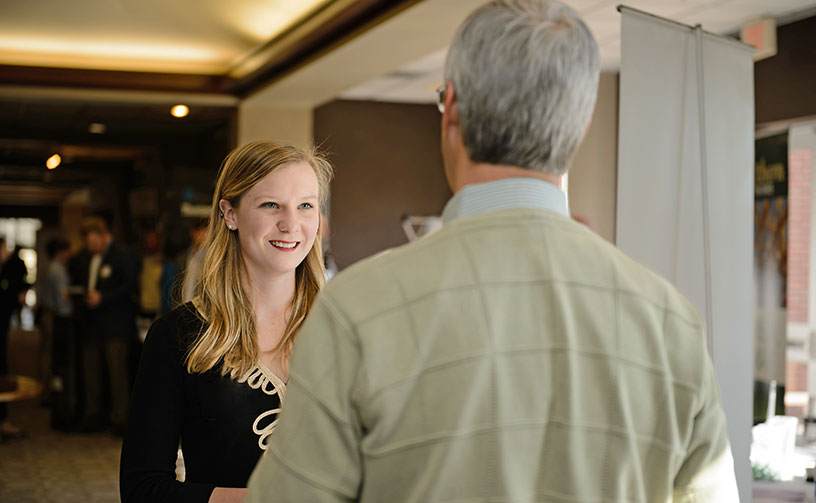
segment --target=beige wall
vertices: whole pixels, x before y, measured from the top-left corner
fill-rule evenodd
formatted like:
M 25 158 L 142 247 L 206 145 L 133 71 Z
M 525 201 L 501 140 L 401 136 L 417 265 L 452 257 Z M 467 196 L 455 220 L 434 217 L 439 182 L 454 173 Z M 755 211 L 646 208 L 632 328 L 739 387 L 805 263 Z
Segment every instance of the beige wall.
M 570 208 L 573 214 L 587 219 L 591 227 L 600 235 L 611 242 L 615 242 L 617 169 L 618 91 L 618 73 L 602 73 L 600 81 L 597 102 L 591 125 L 569 171 L 568 187 Z
M 302 147 L 309 147 L 313 142 L 313 111 L 312 107 L 294 108 L 288 108 L 261 104 L 248 100 L 240 104 L 238 115 L 238 128 L 237 137 L 239 145 L 252 141 L 261 140 L 274 140 L 293 144 Z
M 331 250 L 338 266 L 342 269 L 365 257 L 409 242 L 401 225 L 403 215 L 425 216 L 439 215 L 451 194 L 444 177 L 440 147 L 440 116 L 436 106 L 358 101 L 335 101 L 315 109 L 315 139 L 328 154 L 335 169 L 335 177 L 332 183 L 330 207 L 331 232 L 330 237 Z

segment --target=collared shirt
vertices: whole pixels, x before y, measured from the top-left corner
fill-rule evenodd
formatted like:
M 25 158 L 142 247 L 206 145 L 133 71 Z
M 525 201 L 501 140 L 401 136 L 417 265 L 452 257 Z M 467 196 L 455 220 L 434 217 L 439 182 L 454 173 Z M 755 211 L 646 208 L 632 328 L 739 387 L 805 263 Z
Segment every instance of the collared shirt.
M 101 265 L 102 259 L 102 253 L 97 253 L 92 256 L 89 269 L 89 276 L 87 288 L 88 291 L 95 291 L 98 277 L 98 273 Z
M 453 196 L 446 205 L 442 214 L 443 221 L 446 223 L 457 218 L 483 214 L 507 209 L 526 208 L 541 209 L 555 212 L 569 217 L 565 193 L 554 185 L 545 181 L 529 177 L 518 177 L 499 180 L 466 186 Z
M 97 290 L 96 286 L 98 281 L 98 277 L 103 258 L 107 253 L 111 245 L 109 244 L 105 246 L 102 252 L 94 254 L 91 259 L 89 269 L 89 275 L 87 288 L 88 292 Z

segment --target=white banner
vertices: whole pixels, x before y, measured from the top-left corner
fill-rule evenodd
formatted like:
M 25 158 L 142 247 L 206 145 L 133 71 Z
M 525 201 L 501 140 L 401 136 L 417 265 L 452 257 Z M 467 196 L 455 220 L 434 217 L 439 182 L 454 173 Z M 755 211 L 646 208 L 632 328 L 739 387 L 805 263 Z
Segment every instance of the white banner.
M 617 245 L 628 254 L 672 281 L 697 307 L 706 323 L 711 354 L 726 414 L 742 502 L 750 502 L 752 474 L 749 461 L 752 419 L 753 353 L 753 168 L 754 116 L 752 47 L 704 31 L 622 7 L 622 19 L 617 208 Z

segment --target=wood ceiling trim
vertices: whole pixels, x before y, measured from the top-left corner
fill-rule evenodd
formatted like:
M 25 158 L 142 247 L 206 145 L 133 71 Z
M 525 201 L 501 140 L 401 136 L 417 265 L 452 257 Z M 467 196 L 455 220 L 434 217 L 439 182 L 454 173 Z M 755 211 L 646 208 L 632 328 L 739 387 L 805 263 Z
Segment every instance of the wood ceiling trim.
M 22 66 L 12 65 L 0 65 L 0 83 L 13 85 L 119 89 L 147 91 L 162 91 L 204 93 L 223 93 L 225 77 L 220 75 L 179 74 L 98 70 Z
M 85 88 L 220 94 L 244 96 L 292 71 L 404 10 L 421 0 L 358 0 L 351 2 L 342 2 L 342 8 L 331 11 L 331 16 L 321 16 L 333 3 L 294 26 L 259 49 L 268 59 L 247 75 L 240 78 L 233 78 L 225 74 L 212 75 L 200 74 L 117 71 L 13 65 L 0 65 L 0 84 L 31 86 L 51 86 Z

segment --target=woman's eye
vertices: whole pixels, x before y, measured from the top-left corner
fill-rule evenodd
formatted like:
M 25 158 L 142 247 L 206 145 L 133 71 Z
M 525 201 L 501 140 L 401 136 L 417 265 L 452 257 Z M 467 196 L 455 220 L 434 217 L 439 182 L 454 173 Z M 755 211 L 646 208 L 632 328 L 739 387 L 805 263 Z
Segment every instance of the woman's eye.
M 305 209 L 309 209 L 313 208 L 313 205 L 310 203 L 302 203 L 300 206 L 300 208 Z
M 273 202 L 266 202 L 262 204 L 261 207 L 266 208 L 278 208 L 279 206 L 277 203 Z

